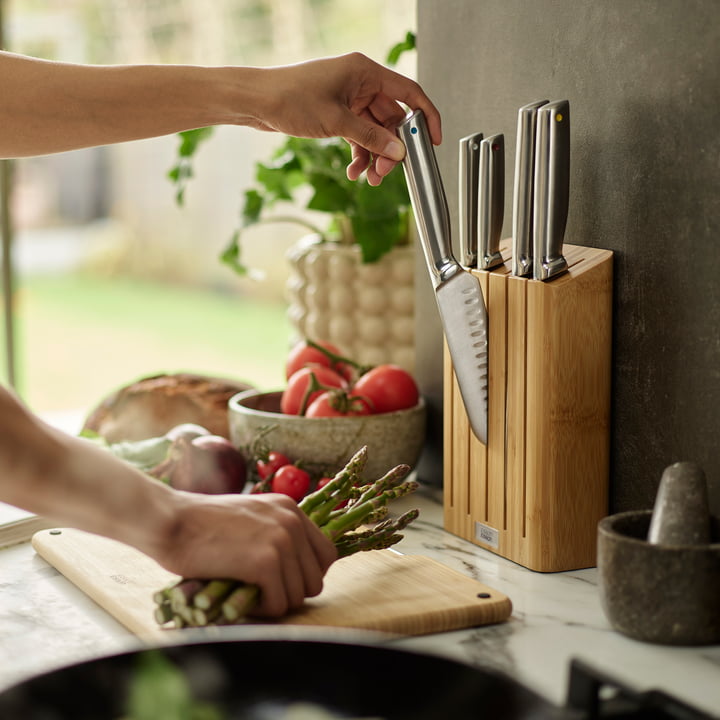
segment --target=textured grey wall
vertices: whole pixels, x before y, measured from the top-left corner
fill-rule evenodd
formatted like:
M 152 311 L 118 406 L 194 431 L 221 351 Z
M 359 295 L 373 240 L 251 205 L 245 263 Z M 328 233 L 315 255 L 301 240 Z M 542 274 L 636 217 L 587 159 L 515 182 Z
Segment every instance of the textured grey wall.
M 566 242 L 615 250 L 613 409 L 611 494 L 613 510 L 651 507 L 663 468 L 676 460 L 694 460 L 703 466 L 711 483 L 715 512 L 720 512 L 720 146 L 720 2 L 714 0 L 418 0 L 419 78 L 444 115 L 444 142 L 438 152 L 455 229 L 457 225 L 457 139 L 473 131 L 505 132 L 507 177 L 504 237 L 511 234 L 511 204 L 517 107 L 538 99 L 569 99 L 571 107 L 572 157 L 571 203 Z M 419 261 L 419 322 L 420 382 L 432 401 L 434 430 L 439 431 L 441 353 L 437 321 L 426 272 Z M 439 476 L 439 435 L 435 453 L 426 454 L 420 473 L 431 480 Z

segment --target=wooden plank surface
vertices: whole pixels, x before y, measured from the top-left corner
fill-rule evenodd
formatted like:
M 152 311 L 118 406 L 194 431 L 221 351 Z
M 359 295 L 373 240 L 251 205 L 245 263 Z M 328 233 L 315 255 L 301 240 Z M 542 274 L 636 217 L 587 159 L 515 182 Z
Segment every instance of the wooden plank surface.
M 402 555 L 391 550 L 357 553 L 334 563 L 326 575 L 324 590 L 319 596 L 309 599 L 301 609 L 271 624 L 330 626 L 371 630 L 406 635 L 420 635 L 502 622 L 509 617 L 513 606 L 507 596 L 430 558 Z M 156 640 L 171 631 L 160 628 L 153 618 L 153 593 L 178 578 L 137 550 L 112 540 L 73 529 L 53 529 L 36 533 L 32 541 L 35 551 L 132 632 L 146 639 Z

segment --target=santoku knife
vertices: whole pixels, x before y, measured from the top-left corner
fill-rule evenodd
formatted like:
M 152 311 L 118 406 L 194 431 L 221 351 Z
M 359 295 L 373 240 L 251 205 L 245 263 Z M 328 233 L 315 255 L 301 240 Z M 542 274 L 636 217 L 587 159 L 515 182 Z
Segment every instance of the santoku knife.
M 520 277 L 533 274 L 533 197 L 536 123 L 538 108 L 548 103 L 548 100 L 541 100 L 521 107 L 518 112 L 513 203 L 512 242 L 512 274 Z
M 534 210 L 533 276 L 535 280 L 548 280 L 567 270 L 567 263 L 561 252 L 567 219 L 569 202 L 570 136 L 569 101 L 562 100 L 550 103 L 538 109 L 535 147 Z
M 409 114 L 397 128 L 397 134 L 405 144 L 406 154 L 403 164 L 419 234 L 433 285 L 450 355 L 471 428 L 480 441 L 487 444 L 488 337 L 487 328 L 487 312 L 478 279 L 459 264 L 452 254 L 449 211 L 442 181 L 424 115 L 420 109 Z
M 480 152 L 478 198 L 478 269 L 488 270 L 502 264 L 503 260 L 499 247 L 504 217 L 505 153 L 503 134 L 497 134 L 484 139 L 480 144 Z

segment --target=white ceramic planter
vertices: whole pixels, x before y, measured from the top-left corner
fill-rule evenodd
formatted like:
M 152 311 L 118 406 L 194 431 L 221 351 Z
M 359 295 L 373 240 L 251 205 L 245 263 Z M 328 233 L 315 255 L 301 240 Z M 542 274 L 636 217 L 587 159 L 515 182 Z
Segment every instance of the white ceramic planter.
M 373 364 L 394 363 L 413 373 L 415 364 L 414 325 L 414 251 L 412 246 L 395 248 L 376 263 L 362 263 L 358 246 L 323 242 L 316 236 L 307 236 L 287 252 L 291 269 L 288 283 L 289 317 L 297 339 L 303 337 L 331 341 L 345 353 L 362 363 Z

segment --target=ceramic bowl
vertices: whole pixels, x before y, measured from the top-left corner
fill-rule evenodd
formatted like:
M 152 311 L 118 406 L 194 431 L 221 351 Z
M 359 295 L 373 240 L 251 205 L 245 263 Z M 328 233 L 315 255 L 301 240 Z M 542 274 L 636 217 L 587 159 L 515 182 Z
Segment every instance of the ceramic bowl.
M 394 466 L 403 463 L 415 467 L 425 444 L 426 406 L 422 397 L 415 407 L 401 411 L 363 416 L 315 418 L 284 414 L 280 412 L 281 391 L 264 393 L 251 390 L 234 395 L 229 402 L 229 416 L 230 438 L 234 445 L 244 451 L 264 428 L 272 427 L 266 437 L 267 445 L 272 449 L 282 453 L 294 460 L 302 460 L 305 468 L 314 473 L 333 474 L 342 468 L 355 452 L 365 445 L 369 448 L 364 477 L 369 480 L 380 477 Z

